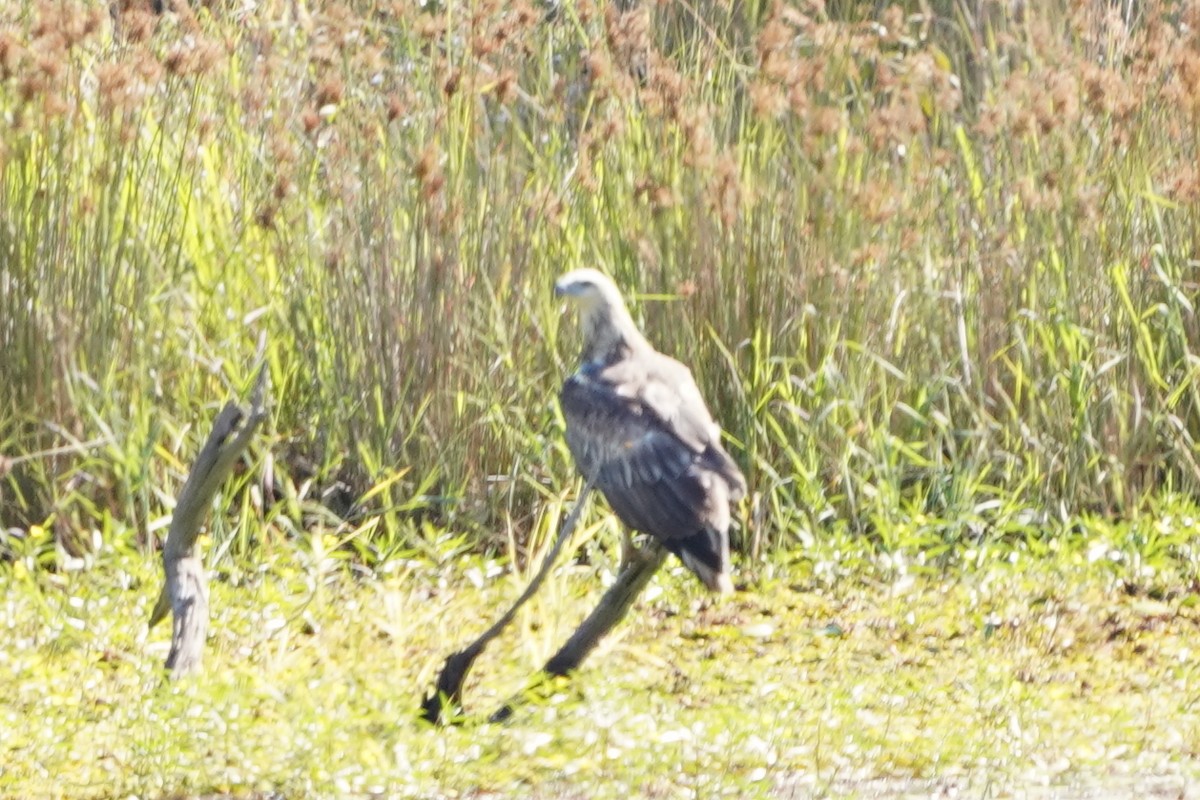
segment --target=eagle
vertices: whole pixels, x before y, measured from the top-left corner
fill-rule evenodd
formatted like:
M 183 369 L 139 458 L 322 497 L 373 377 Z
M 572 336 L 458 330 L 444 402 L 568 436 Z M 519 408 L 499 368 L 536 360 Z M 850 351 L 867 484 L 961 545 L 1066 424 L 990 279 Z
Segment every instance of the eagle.
M 682 560 L 710 591 L 731 593 L 729 546 L 730 504 L 746 495 L 746 479 L 722 445 L 720 428 L 713 419 L 687 366 L 655 350 L 634 322 L 616 285 L 597 269 L 578 269 L 562 275 L 555 284 L 555 294 L 572 299 L 580 310 L 583 343 L 580 367 L 564 382 L 560 395 L 568 447 L 581 474 L 602 492 L 618 519 L 629 529 L 650 535 Z

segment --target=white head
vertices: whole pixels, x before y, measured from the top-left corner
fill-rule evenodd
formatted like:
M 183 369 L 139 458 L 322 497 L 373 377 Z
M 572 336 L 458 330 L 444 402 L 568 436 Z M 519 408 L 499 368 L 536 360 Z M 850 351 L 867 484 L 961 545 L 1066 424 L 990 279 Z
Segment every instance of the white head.
M 561 276 L 555 283 L 555 293 L 572 299 L 579 308 L 584 336 L 584 360 L 609 357 L 616 352 L 648 346 L 630 316 L 620 292 L 610 278 L 598 270 L 590 268 L 584 268 L 571 271 Z
M 611 279 L 599 270 L 591 268 L 582 268 L 565 273 L 555 282 L 555 291 L 557 295 L 569 297 L 576 301 L 585 312 L 600 305 L 611 307 L 624 307 L 624 301 L 618 289 Z

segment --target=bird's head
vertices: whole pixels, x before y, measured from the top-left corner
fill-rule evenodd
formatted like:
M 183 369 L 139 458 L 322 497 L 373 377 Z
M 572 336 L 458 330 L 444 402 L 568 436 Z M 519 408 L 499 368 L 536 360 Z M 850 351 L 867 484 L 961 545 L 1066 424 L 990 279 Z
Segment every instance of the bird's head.
M 555 295 L 569 297 L 585 310 L 603 305 L 611 306 L 623 304 L 620 293 L 611 279 L 597 269 L 585 268 L 571 271 L 561 276 L 555 283 Z
M 585 268 L 571 271 L 561 276 L 555 283 L 555 295 L 569 298 L 579 308 L 584 335 L 586 360 L 596 357 L 615 346 L 635 347 L 645 342 L 632 320 L 621 294 L 611 279 L 597 269 Z

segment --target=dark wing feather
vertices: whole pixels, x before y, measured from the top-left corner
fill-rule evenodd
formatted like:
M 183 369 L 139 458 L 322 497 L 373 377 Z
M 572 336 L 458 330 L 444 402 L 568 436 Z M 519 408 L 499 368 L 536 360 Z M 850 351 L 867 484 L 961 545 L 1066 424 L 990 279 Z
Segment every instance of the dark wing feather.
M 638 357 L 626 359 L 603 370 L 602 377 L 612 385 L 625 387 L 625 392 L 633 392 L 644 408 L 675 439 L 687 446 L 692 452 L 700 455 L 703 466 L 720 474 L 729 488 L 731 500 L 738 500 L 746 493 L 745 479 L 736 464 L 720 444 L 720 428 L 713 419 L 689 370 L 680 362 L 655 351 Z
M 670 545 L 709 526 L 723 532 L 728 524 L 728 501 L 744 493 L 744 478 L 719 443 L 719 432 L 688 370 L 681 363 L 655 352 L 644 352 L 607 366 L 582 370 L 565 382 L 560 398 L 567 424 L 567 443 L 581 471 L 602 490 L 617 516 L 629 527 L 648 533 Z M 715 488 L 714 479 L 725 484 Z

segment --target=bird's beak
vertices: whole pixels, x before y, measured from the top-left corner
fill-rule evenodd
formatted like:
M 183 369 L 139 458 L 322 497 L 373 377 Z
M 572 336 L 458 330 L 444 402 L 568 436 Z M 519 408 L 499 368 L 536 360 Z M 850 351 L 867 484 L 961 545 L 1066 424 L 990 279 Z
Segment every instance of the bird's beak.
M 554 290 L 555 296 L 561 297 L 570 294 L 568 287 L 564 283 L 560 281 L 555 283 Z

